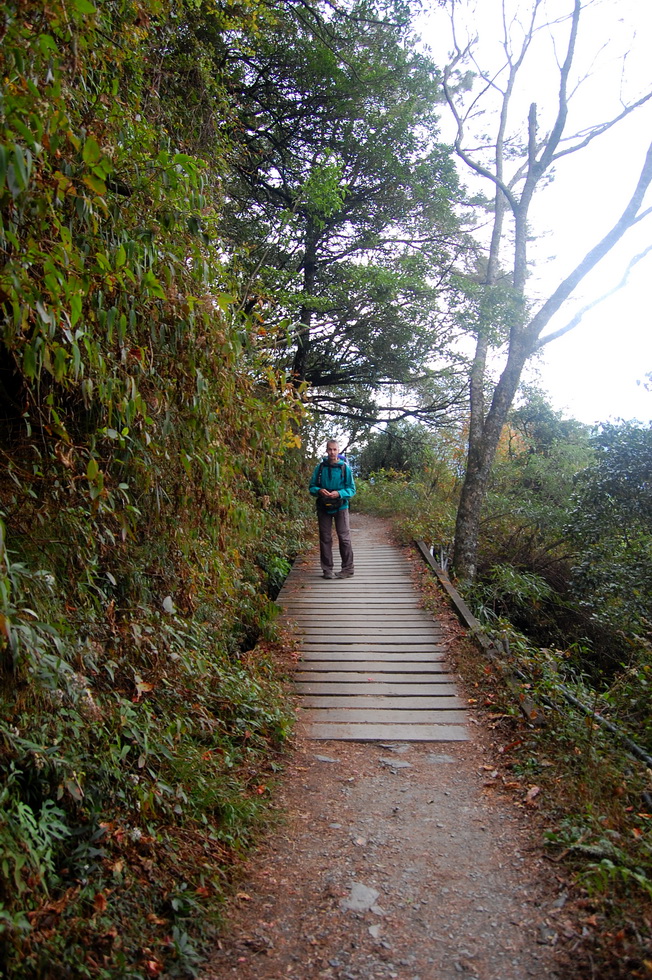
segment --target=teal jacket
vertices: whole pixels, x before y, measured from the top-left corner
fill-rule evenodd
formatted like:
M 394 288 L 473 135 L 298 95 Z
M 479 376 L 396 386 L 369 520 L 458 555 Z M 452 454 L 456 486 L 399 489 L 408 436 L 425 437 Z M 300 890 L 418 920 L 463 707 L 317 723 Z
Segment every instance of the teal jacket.
M 309 492 L 317 498 L 317 507 L 323 507 L 329 513 L 335 513 L 349 507 L 349 499 L 355 495 L 356 491 L 353 475 L 349 465 L 340 461 L 330 466 L 327 455 L 315 468 L 310 481 Z M 339 491 L 340 499 L 327 503 L 325 499 L 318 496 L 320 488 Z

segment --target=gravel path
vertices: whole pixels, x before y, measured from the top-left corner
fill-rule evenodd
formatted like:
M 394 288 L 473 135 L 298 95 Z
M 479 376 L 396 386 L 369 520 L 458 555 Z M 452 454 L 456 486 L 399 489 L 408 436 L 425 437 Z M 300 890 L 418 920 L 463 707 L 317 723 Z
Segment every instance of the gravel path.
M 201 980 L 279 980 L 283 978 L 338 980 L 521 980 L 571 977 L 570 965 L 556 945 L 566 895 L 549 862 L 545 861 L 528 821 L 527 806 L 499 788 L 492 769 L 488 733 L 476 724 L 467 743 L 384 743 L 314 742 L 300 735 L 289 767 L 283 778 L 279 804 L 284 819 L 252 858 L 229 906 L 223 938 Z
M 521 814 L 484 784 L 490 774 L 482 768 L 482 755 L 473 743 L 449 745 L 322 743 L 301 744 L 285 784 L 286 822 L 256 854 L 232 904 L 227 934 L 202 980 L 295 978 L 449 980 L 465 977 L 480 980 L 562 977 L 555 960 L 555 918 L 565 898 L 531 842 Z

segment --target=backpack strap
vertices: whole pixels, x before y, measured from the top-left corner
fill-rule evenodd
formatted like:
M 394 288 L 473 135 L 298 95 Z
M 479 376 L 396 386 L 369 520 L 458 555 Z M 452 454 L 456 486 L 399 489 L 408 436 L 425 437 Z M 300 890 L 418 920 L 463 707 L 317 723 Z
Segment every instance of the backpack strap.
M 321 488 L 322 473 L 324 466 L 327 465 L 323 460 L 319 465 L 316 481 L 317 485 Z M 346 464 L 343 462 L 337 462 L 340 469 L 342 484 L 344 484 L 346 475 L 345 470 Z

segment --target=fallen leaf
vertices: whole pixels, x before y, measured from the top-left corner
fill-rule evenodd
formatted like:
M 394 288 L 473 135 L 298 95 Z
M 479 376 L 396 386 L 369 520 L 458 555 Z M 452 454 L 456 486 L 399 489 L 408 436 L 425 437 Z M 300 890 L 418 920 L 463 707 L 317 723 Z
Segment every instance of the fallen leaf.
M 526 802 L 531 802 L 538 796 L 541 791 L 540 787 L 533 785 L 529 789 L 525 797 Z
M 510 751 L 514 748 L 522 744 L 522 739 L 517 739 L 504 746 L 499 747 L 498 752 L 502 754 Z
M 235 897 L 244 901 L 251 901 L 251 896 L 248 894 L 244 892 L 238 892 Z
M 94 908 L 96 912 L 101 913 L 105 911 L 107 907 L 107 901 L 106 896 L 101 892 L 97 892 L 94 898 Z

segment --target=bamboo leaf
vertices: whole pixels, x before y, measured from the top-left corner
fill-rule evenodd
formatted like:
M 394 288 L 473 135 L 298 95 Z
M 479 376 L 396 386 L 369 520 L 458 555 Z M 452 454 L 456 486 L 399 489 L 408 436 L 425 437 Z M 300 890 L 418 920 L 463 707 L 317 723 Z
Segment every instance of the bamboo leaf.
M 98 163 L 101 158 L 102 154 L 100 147 L 96 140 L 92 137 L 89 137 L 84 144 L 82 156 L 85 163 L 90 166 Z

